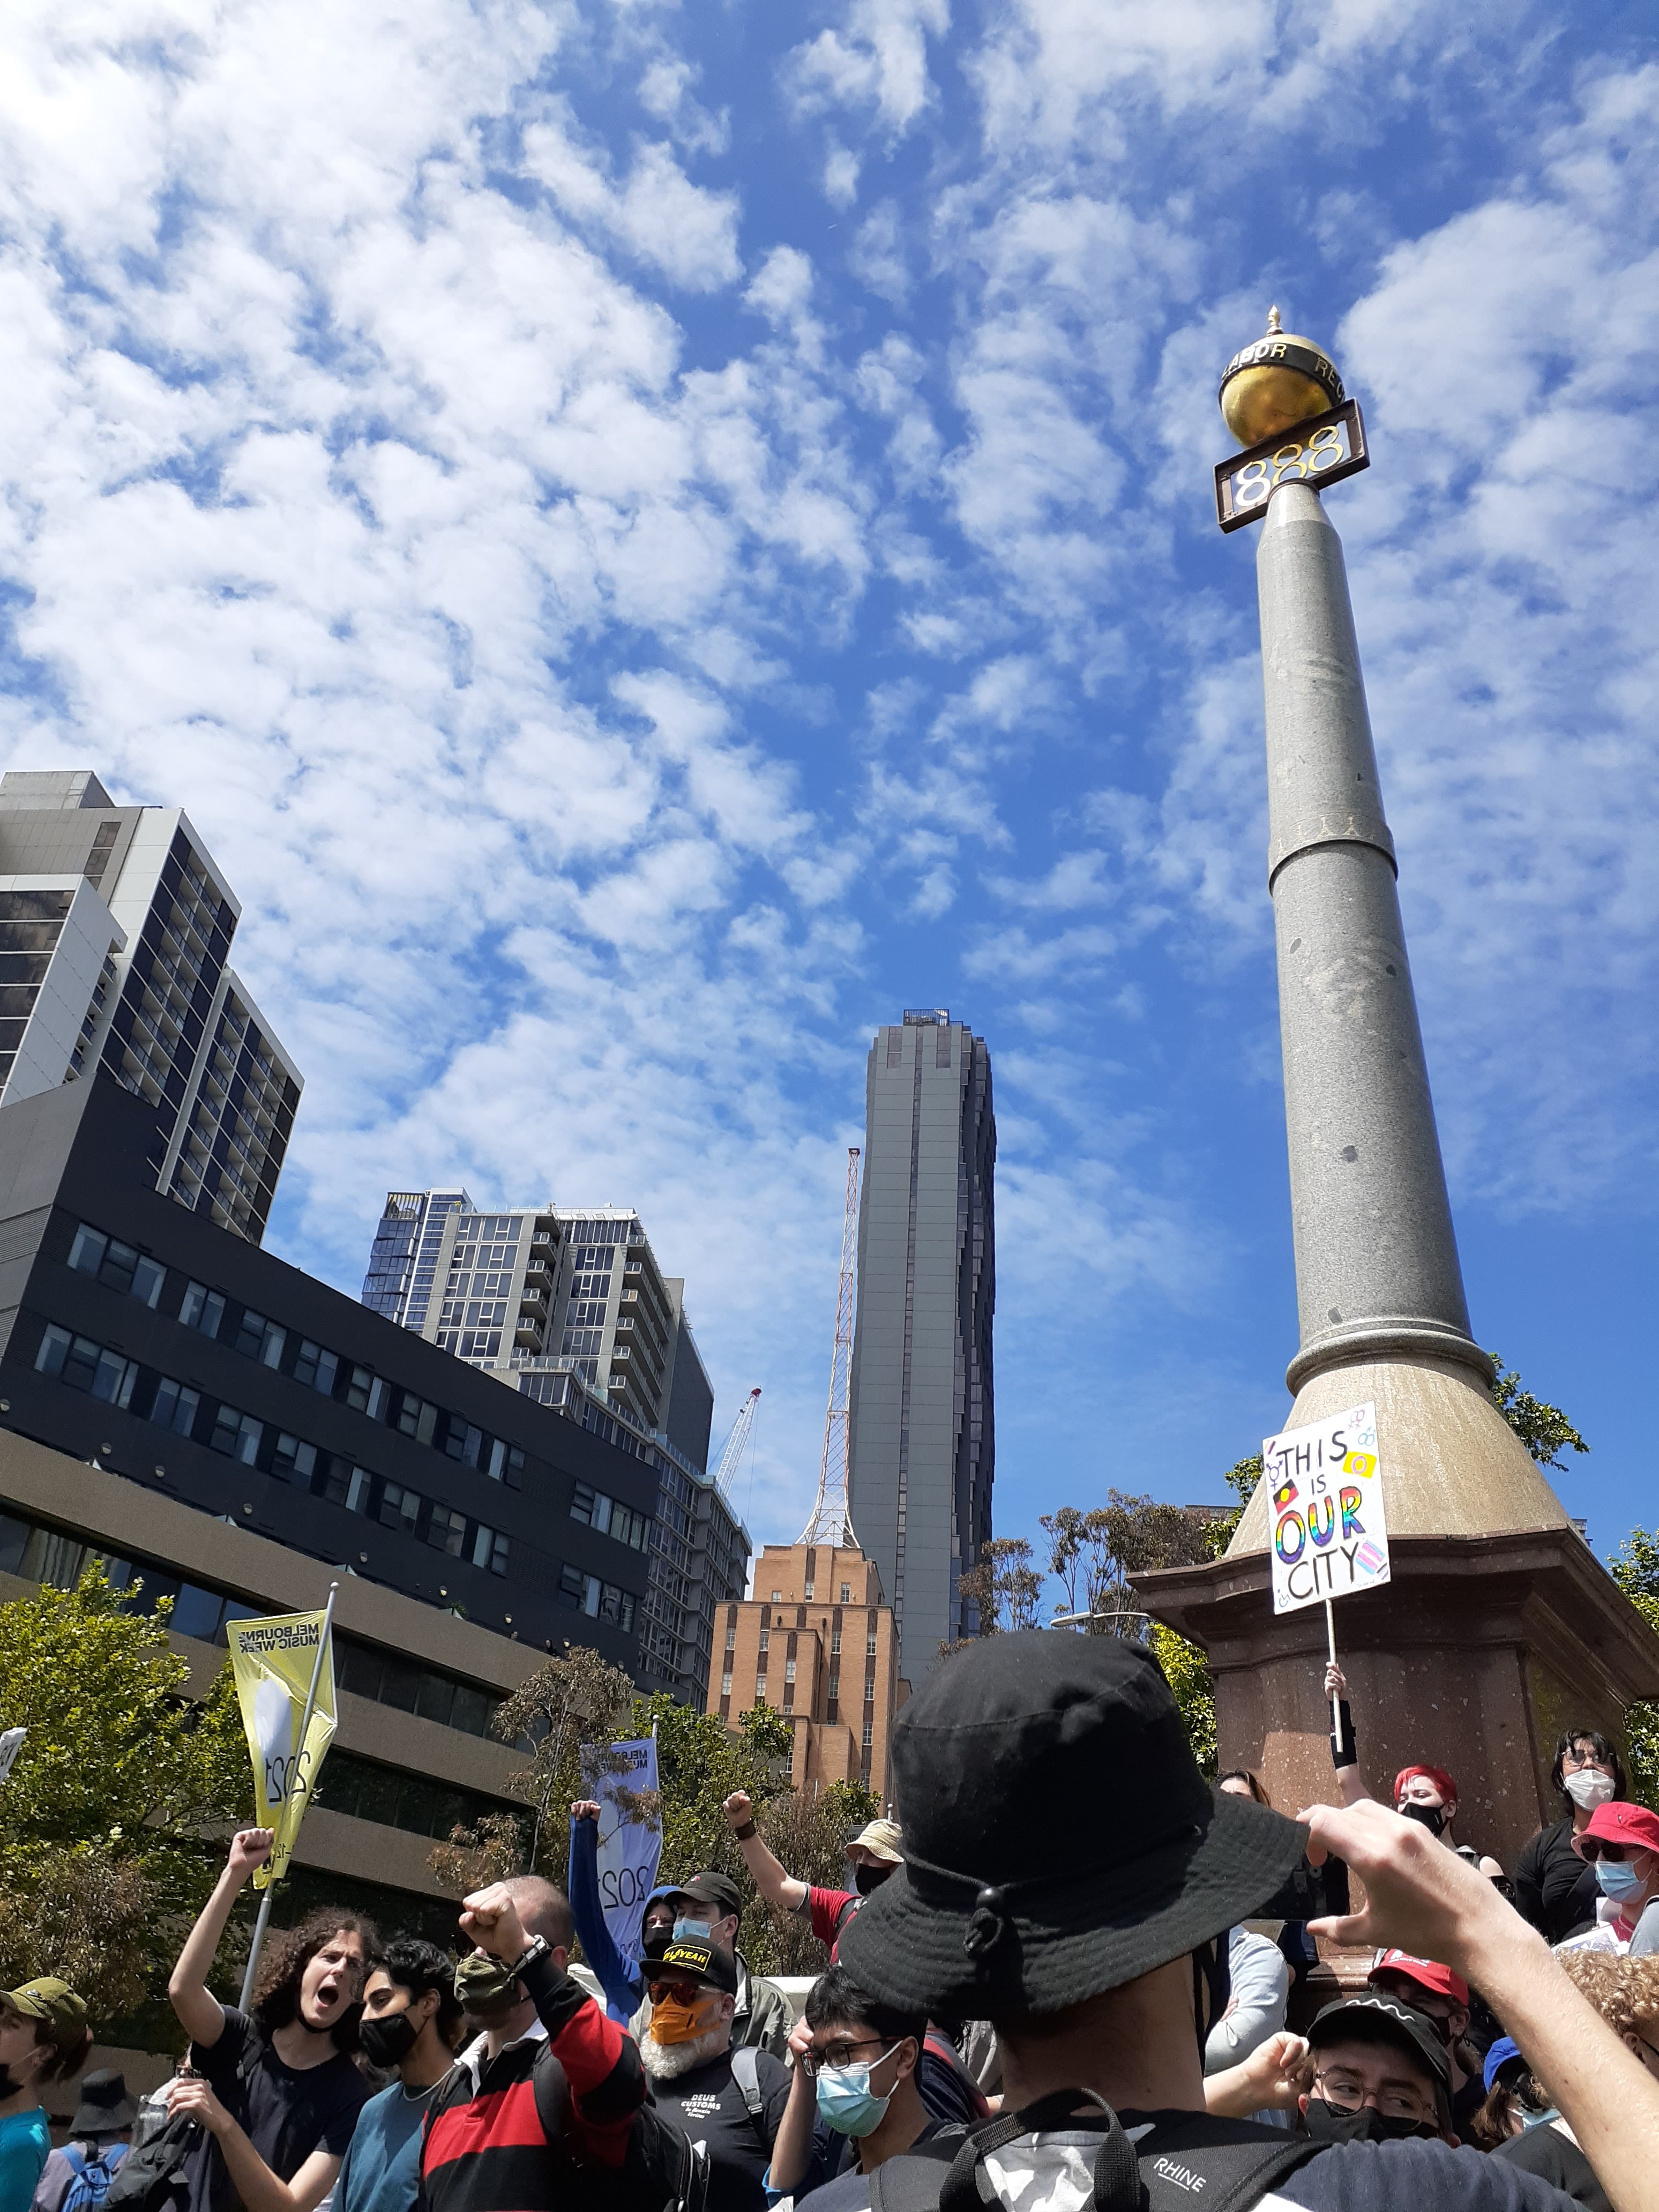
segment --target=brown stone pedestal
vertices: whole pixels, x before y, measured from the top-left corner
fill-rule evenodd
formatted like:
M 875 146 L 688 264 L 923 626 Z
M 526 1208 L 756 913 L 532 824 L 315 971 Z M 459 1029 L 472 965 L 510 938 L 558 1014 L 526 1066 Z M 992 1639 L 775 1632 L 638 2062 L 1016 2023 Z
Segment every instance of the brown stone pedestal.
M 1390 1584 L 1340 1601 L 1334 1609 L 1339 1655 L 1349 1682 L 1361 1769 L 1373 1794 L 1389 1802 L 1398 1768 L 1423 1761 L 1448 1768 L 1459 1784 L 1455 1839 L 1492 1854 L 1508 1868 L 1528 1836 L 1562 1811 L 1547 1782 L 1556 1738 L 1566 1726 L 1592 1726 L 1619 1740 L 1626 1703 L 1659 1695 L 1659 1639 L 1570 1525 L 1473 1535 L 1395 1534 Z M 1327 1635 L 1322 1606 L 1273 1615 L 1267 1552 L 1255 1549 L 1203 1565 L 1137 1577 L 1139 1601 L 1158 1620 L 1206 1650 L 1215 1681 L 1219 1765 L 1257 1770 L 1280 1809 L 1337 1800 L 1328 1745 L 1329 1707 L 1322 1692 Z

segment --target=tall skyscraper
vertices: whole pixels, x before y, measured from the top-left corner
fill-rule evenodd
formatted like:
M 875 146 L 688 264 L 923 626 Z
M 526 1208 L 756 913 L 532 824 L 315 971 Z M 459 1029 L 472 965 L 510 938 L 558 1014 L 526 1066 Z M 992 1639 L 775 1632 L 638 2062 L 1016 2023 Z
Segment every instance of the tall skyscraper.
M 918 1684 L 935 1662 L 940 1644 L 975 1631 L 977 1622 L 957 1586 L 990 1535 L 994 1455 L 993 1381 L 994 1115 L 987 1045 L 939 1009 L 905 1011 L 901 1024 L 879 1029 L 868 1060 L 864 1182 L 860 1218 L 858 1306 L 848 1412 L 849 1495 L 852 1521 L 890 1597 L 899 1638 L 898 1674 Z
M 100 1062 L 152 1109 L 155 1133 L 149 1160 L 159 1189 L 257 1243 L 263 1238 L 303 1080 L 228 962 L 240 908 L 181 809 L 115 805 L 92 772 L 11 772 L 0 778 L 0 1109 L 75 1079 Z
M 701 1705 L 707 1692 L 716 1605 L 744 1594 L 749 1538 L 707 1470 L 714 1394 L 684 1310 L 684 1279 L 663 1276 L 638 1215 L 629 1209 L 552 1206 L 483 1213 L 463 1188 L 388 1193 L 364 1280 L 362 1303 L 516 1389 L 653 1458 L 659 1481 L 656 1511 L 635 1533 L 650 1554 L 650 1583 L 640 1624 L 642 1676 Z

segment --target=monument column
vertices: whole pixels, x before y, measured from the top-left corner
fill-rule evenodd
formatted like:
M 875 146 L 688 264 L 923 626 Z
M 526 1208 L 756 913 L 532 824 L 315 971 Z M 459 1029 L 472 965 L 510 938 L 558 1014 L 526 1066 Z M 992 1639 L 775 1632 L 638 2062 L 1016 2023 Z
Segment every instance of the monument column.
M 1217 470 L 1218 516 L 1224 531 L 1262 521 L 1257 558 L 1269 796 L 1268 887 L 1273 902 L 1300 1343 L 1285 1376 L 1296 1398 L 1281 1426 L 1296 1428 L 1374 1401 L 1394 1565 L 1392 1585 L 1344 1601 L 1338 1615 L 1364 1770 L 1381 1795 L 1400 1765 L 1425 1759 L 1451 1768 L 1461 1786 L 1460 1838 L 1504 1856 L 1538 1824 L 1555 1732 L 1581 1723 L 1617 1732 L 1623 1703 L 1659 1688 L 1659 1644 L 1595 1559 L 1492 1398 L 1492 1365 L 1471 1334 L 1399 905 L 1394 842 L 1385 818 L 1340 543 L 1321 493 L 1368 465 L 1363 421 L 1322 348 L 1280 330 L 1275 308 L 1265 338 L 1235 356 L 1222 380 L 1222 412 L 1246 451 Z M 1222 1561 L 1137 1579 L 1143 1603 L 1208 1650 L 1216 1680 L 1221 1765 L 1261 1767 L 1279 1804 L 1334 1796 L 1322 1694 L 1323 1613 L 1316 1608 L 1274 1619 L 1269 1590 L 1267 1498 L 1257 1491 Z

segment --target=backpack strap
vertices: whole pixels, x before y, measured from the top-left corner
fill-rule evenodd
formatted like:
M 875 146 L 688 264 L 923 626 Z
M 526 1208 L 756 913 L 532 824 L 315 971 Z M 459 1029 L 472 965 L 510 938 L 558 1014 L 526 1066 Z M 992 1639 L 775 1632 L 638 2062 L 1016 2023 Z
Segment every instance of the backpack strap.
M 754 2045 L 741 2045 L 731 2051 L 730 2059 L 732 2075 L 742 2093 L 750 2124 L 764 2149 L 769 2154 L 770 2148 L 764 2134 L 764 2100 L 759 2086 L 757 2051 Z
M 983 2157 L 1024 2136 L 1063 2129 L 1072 2123 L 1080 2102 L 1092 2104 L 1107 2121 L 1095 2162 L 1090 2212 L 1139 2212 L 1144 2200 L 1137 2155 L 1115 2113 L 1092 2093 L 1063 2089 L 1012 2113 L 1002 2115 L 969 2132 L 940 2185 L 939 2212 L 981 2212 L 999 2201 L 983 2171 Z
M 1137 2133 L 1139 2170 L 1150 2212 L 1188 2212 L 1200 2194 L 1207 2212 L 1248 2212 L 1278 2184 L 1328 2146 L 1305 2138 L 1291 2138 L 1254 2123 L 1218 2120 L 1195 2114 Z

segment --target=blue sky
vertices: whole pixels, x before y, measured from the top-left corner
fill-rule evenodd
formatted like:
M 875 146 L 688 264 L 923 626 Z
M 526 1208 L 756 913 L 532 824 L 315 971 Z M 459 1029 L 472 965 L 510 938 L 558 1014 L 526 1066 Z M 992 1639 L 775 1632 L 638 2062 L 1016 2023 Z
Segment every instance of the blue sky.
M 819 4 L 267 0 L 19 0 L 0 23 L 0 749 L 6 765 L 91 764 L 123 796 L 186 805 L 245 902 L 236 960 L 308 1078 L 270 1243 L 355 1292 L 384 1189 L 463 1178 L 481 1201 L 635 1204 L 687 1297 L 727 1425 L 751 1382 L 766 1392 L 743 1504 L 757 1540 L 793 1537 L 817 1475 L 847 1144 L 858 1139 L 868 1036 L 906 1004 L 947 1005 L 990 1042 L 999 1111 L 998 1528 L 1119 1486 L 1197 1501 L 1282 1418 L 1295 1331 L 1267 896 L 1251 535 L 1220 539 L 1209 507 L 1216 373 L 1267 308 L 1329 344 L 1366 409 L 1376 465 L 1330 497 L 1344 535 L 1475 1328 L 1590 1438 L 1559 1486 L 1603 1548 L 1659 1512 L 1650 1469 L 1656 1062 L 1659 82 L 1647 10 L 1222 0 L 819 0 Z

